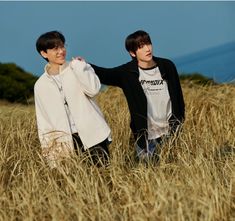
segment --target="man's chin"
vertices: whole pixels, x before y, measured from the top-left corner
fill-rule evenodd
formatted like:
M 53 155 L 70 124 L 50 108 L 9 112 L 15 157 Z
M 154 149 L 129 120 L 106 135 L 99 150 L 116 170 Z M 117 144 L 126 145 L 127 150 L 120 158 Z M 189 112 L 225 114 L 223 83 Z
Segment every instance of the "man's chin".
M 146 59 L 147 63 L 148 62 L 152 61 L 153 57 L 152 54 L 150 57 L 149 55 Z
M 63 65 L 65 62 L 65 60 L 62 60 L 58 63 L 61 65 Z

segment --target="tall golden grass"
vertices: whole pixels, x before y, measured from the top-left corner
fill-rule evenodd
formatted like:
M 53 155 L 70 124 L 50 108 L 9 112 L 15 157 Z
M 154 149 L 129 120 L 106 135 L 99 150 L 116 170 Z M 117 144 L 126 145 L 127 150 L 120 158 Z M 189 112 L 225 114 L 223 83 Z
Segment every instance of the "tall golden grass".
M 111 163 L 107 168 L 91 166 L 82 157 L 74 156 L 66 161 L 58 170 L 50 170 L 41 158 L 40 147 L 37 135 L 34 106 L 28 106 L 0 104 L 0 221 L 18 220 L 53 221 L 97 220 L 106 221 L 143 221 L 147 220 L 154 221 L 196 221 L 200 220 L 207 221 L 235 220 L 235 87 L 230 85 L 221 85 L 204 87 L 200 86 L 183 84 L 183 90 L 186 106 L 186 119 L 183 129 L 178 138 L 173 138 L 164 145 L 161 154 L 161 159 L 158 164 L 150 163 L 148 165 L 136 162 L 134 149 L 129 142 L 131 134 L 129 127 L 129 114 L 125 99 L 121 91 L 116 88 L 110 88 L 98 96 L 97 100 L 112 130 L 113 141 L 110 147 L 111 157 Z

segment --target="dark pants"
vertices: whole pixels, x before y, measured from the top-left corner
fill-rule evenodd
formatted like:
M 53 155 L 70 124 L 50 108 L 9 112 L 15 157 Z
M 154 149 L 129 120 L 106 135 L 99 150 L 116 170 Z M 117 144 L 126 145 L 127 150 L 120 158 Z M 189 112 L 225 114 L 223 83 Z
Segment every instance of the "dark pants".
M 72 134 L 75 151 L 78 154 L 80 152 L 84 153 L 82 154 L 87 154 L 89 159 L 91 160 L 92 164 L 99 166 L 104 166 L 108 165 L 109 161 L 109 154 L 108 145 L 111 143 L 107 140 L 109 139 L 106 139 L 100 143 L 94 146 L 89 148 L 90 149 L 85 150 L 81 140 L 77 133 L 73 134 Z

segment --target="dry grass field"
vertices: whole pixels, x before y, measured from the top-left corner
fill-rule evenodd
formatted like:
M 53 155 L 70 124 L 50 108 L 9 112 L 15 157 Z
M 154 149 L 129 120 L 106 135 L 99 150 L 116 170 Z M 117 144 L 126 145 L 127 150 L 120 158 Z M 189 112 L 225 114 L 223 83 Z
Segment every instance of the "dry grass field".
M 150 163 L 148 165 L 136 162 L 134 155 L 134 148 L 129 143 L 131 133 L 129 127 L 129 115 L 125 100 L 120 90 L 116 88 L 110 88 L 104 92 L 101 92 L 97 99 L 112 130 L 113 141 L 110 147 L 111 157 L 111 163 L 106 169 L 88 165 L 83 157 L 73 156 L 64 162 L 58 170 L 50 170 L 41 158 L 40 147 L 37 135 L 34 111 L 34 106 L 25 106 L 14 104 L 0 103 L 0 221 L 47 221 L 51 220 L 56 221 L 166 221 L 225 221 L 235 220 L 235 87 L 230 85 L 220 85 L 204 87 L 195 85 L 191 86 L 184 82 L 183 89 L 186 106 L 186 120 L 182 132 L 178 138 L 173 138 L 164 145 L 161 154 L 161 159 L 158 164 Z

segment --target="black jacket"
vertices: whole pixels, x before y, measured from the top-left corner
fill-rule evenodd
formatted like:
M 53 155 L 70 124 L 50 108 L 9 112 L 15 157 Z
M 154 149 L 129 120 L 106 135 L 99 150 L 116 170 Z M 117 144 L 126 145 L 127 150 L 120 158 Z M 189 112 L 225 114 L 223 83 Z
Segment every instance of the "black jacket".
M 99 78 L 102 84 L 103 84 L 121 87 L 126 97 L 130 113 L 131 119 L 130 126 L 138 145 L 139 146 L 144 149 L 147 145 L 146 141 L 148 136 L 147 113 L 147 99 L 145 95 L 141 85 L 139 81 L 139 75 L 138 64 L 136 60 L 133 60 L 129 62 L 120 66 L 113 68 L 104 68 L 91 64 Z M 169 121 L 171 132 L 175 131 L 179 124 L 183 122 L 185 115 L 185 109 L 181 86 L 176 68 L 173 62 L 167 59 L 162 58 L 154 57 L 154 60 L 158 66 L 163 79 L 167 82 L 169 93 L 172 104 L 172 116 Z

